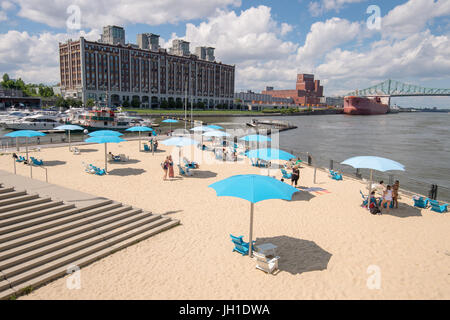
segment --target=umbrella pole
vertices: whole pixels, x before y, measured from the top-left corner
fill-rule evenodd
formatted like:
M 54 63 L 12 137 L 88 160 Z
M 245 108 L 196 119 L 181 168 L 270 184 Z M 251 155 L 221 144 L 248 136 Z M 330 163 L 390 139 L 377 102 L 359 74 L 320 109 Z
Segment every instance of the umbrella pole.
M 249 257 L 252 258 L 253 245 L 252 245 L 253 227 L 253 219 L 254 207 L 254 203 L 251 203 L 250 218 L 250 224 L 249 241 Z
M 371 195 L 372 189 L 371 191 L 372 183 L 373 175 L 373 171 L 371 168 L 370 172 L 369 185 L 368 189 L 369 191 L 368 197 L 367 201 L 368 199 L 368 203 L 367 207 L 369 211 L 370 209 L 371 199 Z
M 18 153 L 20 150 L 19 143 L 19 139 L 20 138 L 16 137 L 16 148 Z
M 71 151 L 71 132 L 72 131 L 68 130 L 69 142 L 69 151 Z
M 26 139 L 26 152 L 27 162 L 29 165 L 29 161 L 28 148 L 28 136 Z
M 141 133 L 139 130 L 139 151 L 141 151 Z
M 107 143 L 105 143 L 105 172 L 107 172 Z

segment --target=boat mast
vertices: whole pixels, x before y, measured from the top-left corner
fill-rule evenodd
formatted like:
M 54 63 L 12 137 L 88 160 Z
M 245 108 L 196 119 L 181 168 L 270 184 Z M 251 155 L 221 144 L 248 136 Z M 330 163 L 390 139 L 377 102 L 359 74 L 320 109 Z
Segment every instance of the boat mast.
M 187 121 L 187 93 L 188 95 L 187 90 L 187 79 L 185 82 L 185 115 L 184 119 L 185 125 L 185 129 L 186 131 Z

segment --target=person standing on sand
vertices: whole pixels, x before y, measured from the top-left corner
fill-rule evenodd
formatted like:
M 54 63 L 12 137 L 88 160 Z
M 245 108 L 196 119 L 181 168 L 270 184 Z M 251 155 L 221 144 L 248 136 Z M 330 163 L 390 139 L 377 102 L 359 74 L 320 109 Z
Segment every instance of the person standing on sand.
M 292 170 L 291 183 L 292 186 L 295 182 L 295 187 L 297 187 L 300 172 L 299 171 L 298 166 L 294 166 Z
M 381 204 L 381 208 L 380 209 L 384 208 L 384 205 L 387 204 L 387 211 L 391 210 L 390 209 L 391 202 L 393 198 L 393 194 L 390 185 L 388 185 L 386 190 L 384 191 L 383 195 L 383 199 Z
M 398 198 L 399 184 L 399 180 L 396 180 L 392 188 L 393 191 L 392 194 L 393 201 L 396 209 L 398 208 Z
M 172 156 L 168 156 L 169 172 L 169 178 L 174 178 L 174 170 L 173 166 L 174 164 L 172 158 Z
M 167 156 L 163 164 L 162 165 L 164 172 L 163 180 L 167 180 L 167 175 L 169 167 L 169 161 Z

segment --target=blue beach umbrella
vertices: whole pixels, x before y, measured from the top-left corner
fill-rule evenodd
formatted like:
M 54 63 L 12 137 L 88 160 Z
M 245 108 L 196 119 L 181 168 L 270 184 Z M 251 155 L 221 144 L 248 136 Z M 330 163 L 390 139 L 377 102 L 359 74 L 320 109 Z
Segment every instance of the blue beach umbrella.
M 118 143 L 127 141 L 117 136 L 98 136 L 96 137 L 92 137 L 85 140 L 85 142 L 90 143 L 97 143 L 99 144 L 104 143 L 105 147 L 105 170 L 107 173 L 107 143 Z
M 98 130 L 100 131 L 95 131 L 91 133 L 87 134 L 91 137 L 99 137 L 110 136 L 114 136 L 118 137 L 123 135 L 123 134 L 117 131 L 107 130 Z
M 170 127 L 170 131 L 171 131 L 171 127 L 172 123 L 177 123 L 180 121 L 173 119 L 168 119 L 161 121 L 164 123 L 169 123 Z
M 266 136 L 260 135 L 250 135 L 240 138 L 241 141 L 254 142 L 268 142 L 272 141 L 272 139 Z
M 16 145 L 19 137 L 25 137 L 26 139 L 26 149 L 27 163 L 29 163 L 28 150 L 28 138 L 35 137 L 39 137 L 47 135 L 43 133 L 38 131 L 30 130 L 19 130 L 21 131 L 16 131 L 9 133 L 5 135 L 7 137 L 16 138 Z
M 134 132 L 139 132 L 139 151 L 141 151 L 141 132 L 150 132 L 155 131 L 152 128 L 144 126 L 136 126 L 129 128 L 125 131 Z
M 162 141 L 162 145 L 163 144 L 167 146 L 175 146 L 179 148 L 179 163 L 180 165 L 181 153 L 181 147 L 186 146 L 199 144 L 199 142 L 195 140 L 185 137 L 175 137 Z
M 59 126 L 53 129 L 58 130 L 63 130 L 68 131 L 69 143 L 69 151 L 71 151 L 71 131 L 80 131 L 84 130 L 84 128 L 76 125 L 61 125 L 63 126 Z
M 368 199 L 370 199 L 371 190 L 373 177 L 373 170 L 384 172 L 394 170 L 401 171 L 405 171 L 404 165 L 392 160 L 380 157 L 372 156 L 360 156 L 356 157 L 350 158 L 340 163 L 344 165 L 349 165 L 355 168 L 360 169 L 370 169 L 369 194 Z
M 289 160 L 295 158 L 295 156 L 287 152 L 282 150 L 276 149 L 262 148 L 264 149 L 257 149 L 248 151 L 244 154 L 249 158 L 254 158 L 261 159 L 266 161 L 277 160 Z
M 205 132 L 216 131 L 216 130 L 208 126 L 197 126 L 199 127 L 195 127 L 189 130 L 196 132 Z
M 247 200 L 251 203 L 250 218 L 249 249 L 249 256 L 252 257 L 252 250 L 253 222 L 254 204 L 261 201 L 272 199 L 276 199 L 291 200 L 294 193 L 299 192 L 299 190 L 283 182 L 277 180 L 271 177 L 251 174 L 249 175 L 239 175 L 233 176 L 221 181 L 208 185 L 215 190 L 217 196 L 226 196 L 235 197 Z
M 221 131 L 208 131 L 203 134 L 203 136 L 208 137 L 230 137 L 231 135 L 231 134 Z
M 223 127 L 216 125 L 208 125 L 207 127 L 217 130 L 220 130 L 225 129 Z

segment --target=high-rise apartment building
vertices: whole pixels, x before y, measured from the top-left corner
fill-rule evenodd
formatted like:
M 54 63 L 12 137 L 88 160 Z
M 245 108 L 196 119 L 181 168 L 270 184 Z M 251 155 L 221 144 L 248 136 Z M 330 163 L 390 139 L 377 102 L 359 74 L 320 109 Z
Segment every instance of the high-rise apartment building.
M 190 48 L 189 50 L 190 43 L 186 41 L 180 39 L 176 39 L 172 41 L 172 48 L 170 48 L 170 53 L 175 55 L 182 56 L 189 56 L 190 54 Z
M 124 28 L 116 26 L 105 26 L 103 29 L 103 33 L 101 36 L 100 42 L 113 45 L 119 45 L 117 44 L 125 45 L 125 32 Z
M 82 36 L 79 40 L 59 44 L 60 56 L 61 90 L 63 95 L 81 99 L 85 104 L 88 99 L 96 101 L 104 101 L 107 96 L 109 105 L 121 105 L 125 100 L 130 102 L 134 99 L 139 99 L 142 107 L 156 107 L 164 100 L 168 102 L 172 101 L 183 100 L 187 91 L 190 102 L 202 102 L 208 106 L 214 106 L 219 104 L 231 106 L 233 102 L 235 77 L 235 66 L 199 59 L 193 55 L 178 55 L 170 54 L 163 50 L 154 51 L 146 49 L 135 48 L 130 45 L 114 45 L 106 43 L 86 41 Z
M 196 47 L 195 50 L 195 54 L 199 59 L 204 60 L 211 61 L 215 61 L 215 59 L 214 52 L 215 48 L 209 47 Z
M 153 51 L 158 51 L 160 47 L 159 46 L 159 40 L 160 36 L 152 33 L 145 33 L 143 34 L 138 34 L 137 37 L 137 44 L 140 49 L 145 49 Z

